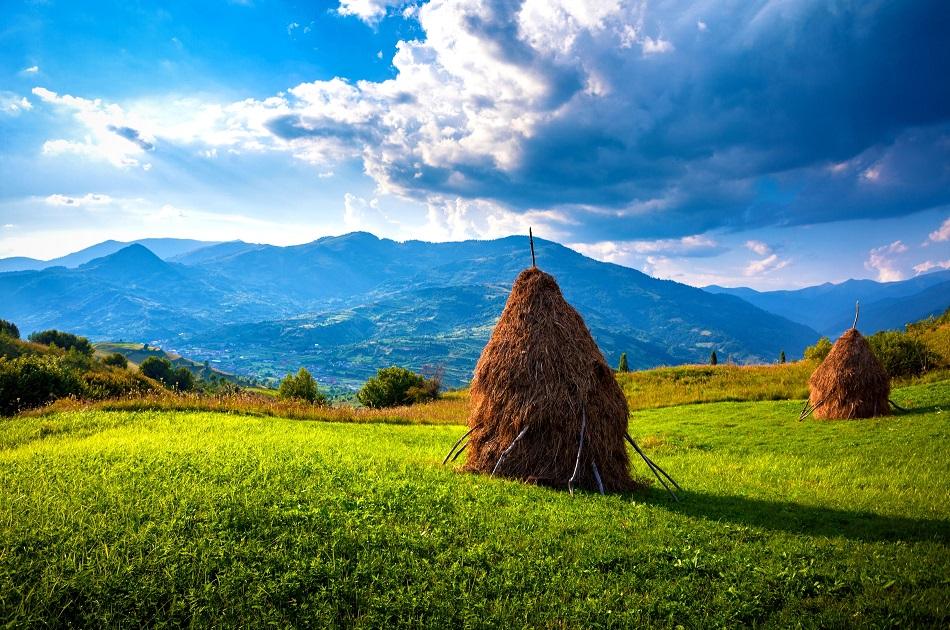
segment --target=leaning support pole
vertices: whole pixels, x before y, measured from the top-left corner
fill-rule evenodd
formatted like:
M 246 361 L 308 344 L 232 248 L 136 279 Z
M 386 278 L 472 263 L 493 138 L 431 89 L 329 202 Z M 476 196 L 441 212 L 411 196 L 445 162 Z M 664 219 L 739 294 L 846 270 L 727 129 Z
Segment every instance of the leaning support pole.
M 526 433 L 530 425 L 523 427 L 522 430 L 508 447 L 502 452 L 491 474 L 493 476 L 507 457 L 517 443 Z
M 889 403 L 898 410 L 901 411 L 905 412 L 909 411 L 908 409 L 903 407 L 898 404 L 892 399 L 889 398 Z
M 445 465 L 448 461 L 457 447 L 461 444 L 463 440 L 467 437 L 473 432 L 475 427 L 471 427 L 464 435 L 462 435 L 452 447 L 449 452 L 445 457 L 441 465 Z
M 856 313 L 855 314 L 855 318 L 851 329 L 855 329 L 858 321 L 859 315 L 859 301 L 856 301 L 855 308 Z
M 664 471 L 663 471 L 647 457 L 643 451 L 639 447 L 628 433 L 624 433 L 627 440 L 635 450 L 643 459 L 655 476 L 674 499 L 675 501 L 679 502 L 679 499 L 660 474 L 661 471 L 678 489 L 679 487 L 677 483 Z
M 580 467 L 580 463 L 585 436 L 586 424 L 586 407 L 582 407 L 582 421 L 579 442 L 574 471 L 568 483 L 568 488 L 571 495 L 573 496 L 573 485 L 577 478 Z
M 467 441 L 458 450 L 452 458 L 450 461 L 455 462 L 458 458 L 465 450 L 470 443 L 470 441 Z
M 800 422 L 804 420 L 809 416 L 823 403 L 825 399 L 823 398 L 813 405 L 813 406 L 809 404 L 809 401 L 806 401 L 805 405 L 802 410 L 800 414 L 799 420 Z
M 596 462 L 592 462 L 592 469 L 600 494 L 603 495 L 605 494 L 603 485 Z

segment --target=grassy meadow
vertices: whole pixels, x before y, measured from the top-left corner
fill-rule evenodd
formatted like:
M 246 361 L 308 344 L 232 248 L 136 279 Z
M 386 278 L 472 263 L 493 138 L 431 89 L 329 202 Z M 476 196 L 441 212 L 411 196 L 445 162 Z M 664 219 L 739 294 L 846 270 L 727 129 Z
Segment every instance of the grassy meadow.
M 773 401 L 755 389 L 751 401 L 652 407 L 633 414 L 630 432 L 685 488 L 677 504 L 660 487 L 629 495 L 568 494 L 509 481 L 465 474 L 439 464 L 448 448 L 463 431 L 465 396 L 440 403 L 457 414 L 448 425 L 405 417 L 389 422 L 322 422 L 224 412 L 132 408 L 113 411 L 86 405 L 0 421 L 0 616 L 9 626 L 302 625 L 477 627 L 786 626 L 944 626 L 950 623 L 950 380 L 901 387 L 892 396 L 911 412 L 877 420 L 798 423 L 801 401 Z M 624 386 L 636 406 L 634 375 Z

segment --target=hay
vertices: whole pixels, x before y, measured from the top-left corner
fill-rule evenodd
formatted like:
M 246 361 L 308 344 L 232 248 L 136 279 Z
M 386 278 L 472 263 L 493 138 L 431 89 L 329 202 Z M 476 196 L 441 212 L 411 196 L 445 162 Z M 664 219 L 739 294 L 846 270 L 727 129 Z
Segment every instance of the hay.
M 566 487 L 575 470 L 582 422 L 586 415 L 585 439 L 574 486 L 595 490 L 599 489 L 595 466 L 605 491 L 626 491 L 640 486 L 630 476 L 628 455 L 624 441 L 628 420 L 628 403 L 579 313 L 565 301 L 553 277 L 533 267 L 522 272 L 516 281 L 500 319 L 477 365 L 471 387 L 470 437 L 466 469 L 560 488 Z
M 838 339 L 825 359 L 812 374 L 809 381 L 810 390 L 809 405 L 813 407 L 815 417 L 821 419 L 839 419 L 862 418 L 889 415 L 888 401 L 890 390 L 889 379 L 883 367 L 864 338 L 855 328 L 851 328 Z

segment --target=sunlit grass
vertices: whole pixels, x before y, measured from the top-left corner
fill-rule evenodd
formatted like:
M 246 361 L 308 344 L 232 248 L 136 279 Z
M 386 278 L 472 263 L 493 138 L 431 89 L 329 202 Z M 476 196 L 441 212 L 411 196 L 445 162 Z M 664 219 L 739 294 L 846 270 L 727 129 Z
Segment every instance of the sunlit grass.
M 208 412 L 110 411 L 87 409 L 0 421 L 0 617 L 13 626 L 278 625 L 585 627 L 884 626 L 945 626 L 950 619 L 950 382 L 900 388 L 893 396 L 911 413 L 867 421 L 799 422 L 797 401 L 724 403 L 640 410 L 629 430 L 685 488 L 679 504 L 655 487 L 640 495 L 569 494 L 445 469 L 438 463 L 463 427 L 328 423 Z M 464 397 L 443 402 L 464 410 Z

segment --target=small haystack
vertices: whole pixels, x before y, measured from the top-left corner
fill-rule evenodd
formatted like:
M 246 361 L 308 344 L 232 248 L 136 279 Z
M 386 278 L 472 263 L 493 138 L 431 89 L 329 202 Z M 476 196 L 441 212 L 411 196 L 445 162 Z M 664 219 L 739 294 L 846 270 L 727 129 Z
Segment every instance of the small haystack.
M 519 274 L 499 321 L 478 362 L 471 386 L 470 431 L 451 450 L 446 461 L 466 436 L 470 436 L 466 469 L 561 488 L 579 487 L 601 491 L 626 491 L 642 485 L 632 479 L 625 439 L 644 457 L 664 486 L 655 466 L 627 436 L 628 406 L 623 393 L 579 313 L 566 302 L 554 278 L 533 266 Z
M 809 381 L 810 391 L 809 400 L 799 419 L 804 419 L 812 412 L 818 419 L 840 419 L 863 418 L 890 415 L 889 402 L 890 384 L 888 375 L 864 338 L 854 326 L 838 339 L 827 356 L 813 373 Z

